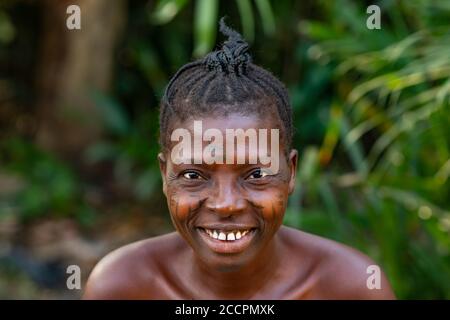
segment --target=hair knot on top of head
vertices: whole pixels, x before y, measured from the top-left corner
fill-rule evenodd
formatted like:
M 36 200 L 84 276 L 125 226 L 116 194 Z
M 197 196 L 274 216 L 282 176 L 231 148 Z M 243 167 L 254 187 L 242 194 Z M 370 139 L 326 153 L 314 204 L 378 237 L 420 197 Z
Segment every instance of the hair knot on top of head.
M 248 52 L 249 45 L 238 32 L 227 26 L 224 21 L 224 16 L 220 20 L 220 31 L 228 38 L 223 44 L 221 49 L 210 53 L 204 58 L 205 63 L 209 70 L 217 70 L 226 73 L 236 73 L 237 75 L 244 74 L 248 65 L 251 61 L 251 57 Z
M 293 133 L 292 110 L 286 88 L 275 76 L 268 71 L 254 64 L 248 51 L 249 46 L 238 32 L 226 26 L 222 18 L 220 22 L 220 29 L 223 34 L 228 37 L 220 49 L 210 53 L 203 58 L 181 66 L 170 80 L 161 99 L 160 112 L 160 143 L 165 151 L 170 144 L 171 130 L 185 120 L 209 116 L 218 117 L 225 117 L 234 113 L 244 116 L 254 116 L 274 120 L 273 128 L 280 128 L 281 136 L 286 145 L 285 150 L 289 150 Z

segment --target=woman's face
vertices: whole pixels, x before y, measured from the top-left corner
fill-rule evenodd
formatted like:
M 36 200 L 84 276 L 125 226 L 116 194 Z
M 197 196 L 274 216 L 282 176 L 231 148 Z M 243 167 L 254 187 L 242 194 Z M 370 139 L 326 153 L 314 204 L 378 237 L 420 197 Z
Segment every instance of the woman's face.
M 270 242 L 282 223 L 289 195 L 293 190 L 295 182 L 295 172 L 297 161 L 297 153 L 294 149 L 287 157 L 281 140 L 278 155 L 279 167 L 277 171 L 266 172 L 270 164 L 262 164 L 258 158 L 257 163 L 249 164 L 249 156 L 256 150 L 251 150 L 248 146 L 244 148 L 245 164 L 238 164 L 237 157 L 239 153 L 235 151 L 233 164 L 225 160 L 223 164 L 213 163 L 180 163 L 170 151 L 160 155 L 160 166 L 163 179 L 163 186 L 172 220 L 178 232 L 190 245 L 198 257 L 209 266 L 223 270 L 233 270 L 256 260 Z M 270 137 L 270 129 L 276 128 L 276 122 L 269 117 L 265 119 L 255 116 L 232 115 L 225 117 L 194 119 L 202 121 L 203 132 L 211 128 L 218 129 L 225 138 L 227 129 L 255 129 L 268 129 L 268 151 L 273 142 Z M 194 138 L 194 120 L 188 120 L 175 127 L 187 129 Z M 224 145 L 224 159 L 232 159 L 228 150 Z M 202 141 L 203 150 L 210 142 Z M 171 151 L 178 142 L 173 142 L 170 147 Z

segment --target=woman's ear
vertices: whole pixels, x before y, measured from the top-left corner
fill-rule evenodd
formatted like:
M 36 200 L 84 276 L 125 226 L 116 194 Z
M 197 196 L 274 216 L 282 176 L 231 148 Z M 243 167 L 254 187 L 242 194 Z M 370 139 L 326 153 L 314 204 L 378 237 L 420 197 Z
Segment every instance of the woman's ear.
M 163 153 L 162 152 L 158 154 L 159 165 L 160 171 L 162 177 L 163 187 L 163 192 L 167 197 L 167 192 L 166 175 L 167 161 Z
M 289 155 L 288 163 L 290 172 L 289 187 L 289 195 L 292 194 L 295 188 L 296 175 L 297 171 L 298 157 L 298 152 L 296 149 L 292 149 Z

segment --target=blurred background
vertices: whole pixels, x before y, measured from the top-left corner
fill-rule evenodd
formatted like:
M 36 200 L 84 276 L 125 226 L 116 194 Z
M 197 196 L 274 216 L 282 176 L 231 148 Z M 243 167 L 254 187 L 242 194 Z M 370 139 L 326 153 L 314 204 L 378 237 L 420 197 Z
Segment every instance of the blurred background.
M 345 243 L 366 253 L 384 268 L 397 296 L 402 299 L 450 299 L 450 2 L 419 0 L 352 1 L 188 0 L 0 0 L 0 299 L 77 299 L 82 290 L 68 290 L 66 286 L 66 267 L 72 264 L 80 265 L 83 285 L 96 262 L 108 252 L 126 243 L 172 231 L 157 165 L 158 102 L 168 81 L 180 66 L 207 53 L 224 39 L 217 34 L 219 17 L 226 15 L 228 24 L 241 31 L 250 43 L 254 61 L 277 75 L 288 86 L 295 115 L 295 147 L 301 152 L 298 184 L 285 217 L 285 224 Z M 68 30 L 66 9 L 72 3 L 81 7 L 81 30 Z M 366 7 L 376 3 L 381 9 L 381 30 L 368 30 Z

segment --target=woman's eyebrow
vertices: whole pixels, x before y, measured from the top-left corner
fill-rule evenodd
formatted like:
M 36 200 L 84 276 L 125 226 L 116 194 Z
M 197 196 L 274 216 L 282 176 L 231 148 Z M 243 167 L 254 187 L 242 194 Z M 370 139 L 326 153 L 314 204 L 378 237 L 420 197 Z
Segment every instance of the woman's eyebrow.
M 209 163 L 202 157 L 188 156 L 180 156 L 172 157 L 171 155 L 171 162 L 175 165 L 205 165 L 209 166 L 216 165 L 229 165 L 248 166 L 252 166 L 256 165 L 264 167 L 269 165 L 262 163 L 260 157 L 256 157 L 256 162 L 251 163 L 248 159 L 248 156 L 245 157 L 244 163 L 238 163 L 239 160 L 233 159 L 233 163 L 228 163 L 229 159 L 225 156 L 219 161 L 212 161 Z
M 191 163 L 187 163 L 173 164 L 174 167 L 179 169 L 180 170 L 190 168 L 196 168 L 194 167 L 201 168 L 211 170 L 216 170 L 223 167 L 227 168 L 234 167 L 239 169 L 240 170 L 244 170 L 250 168 L 267 168 L 270 166 L 266 164 L 262 164 L 258 162 L 259 163 L 253 164 L 248 163 L 240 164 L 214 163 L 210 164 L 204 163 L 199 164 Z

